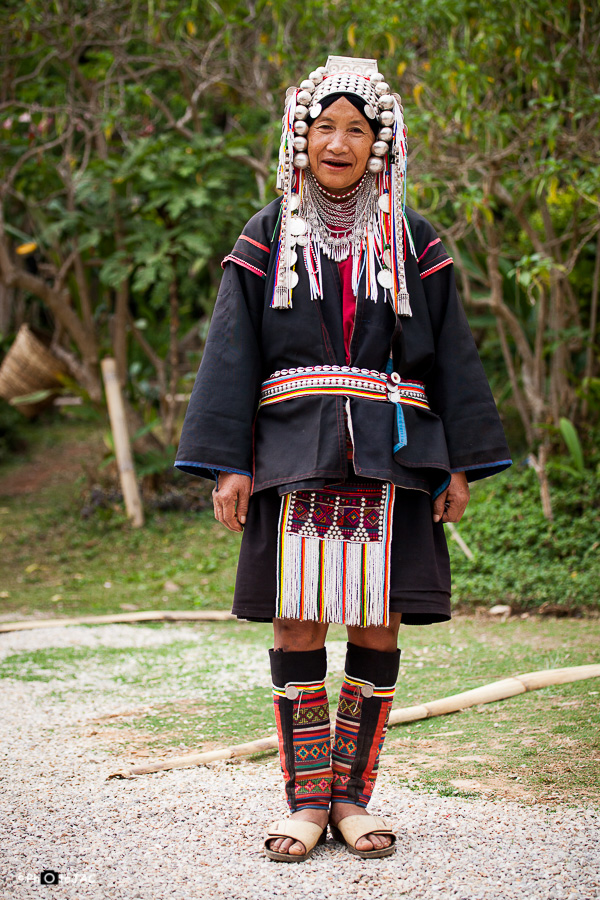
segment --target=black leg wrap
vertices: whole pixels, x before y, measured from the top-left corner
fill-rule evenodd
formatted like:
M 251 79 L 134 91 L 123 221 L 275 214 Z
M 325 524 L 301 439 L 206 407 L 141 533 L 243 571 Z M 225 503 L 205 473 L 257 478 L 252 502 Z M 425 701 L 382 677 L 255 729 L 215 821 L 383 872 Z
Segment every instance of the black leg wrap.
M 364 648 L 348 643 L 347 648 L 345 677 L 340 694 L 332 755 L 333 771 L 333 802 L 350 803 L 366 807 L 373 791 L 377 775 L 379 757 L 385 737 L 400 661 L 400 650 L 387 652 Z
M 284 686 L 288 683 L 303 682 L 316 682 L 325 680 L 327 669 L 327 652 L 325 647 L 312 651 L 295 651 L 269 650 L 272 681 L 273 685 Z
M 324 683 L 327 666 L 326 648 L 313 651 L 270 651 L 275 713 L 279 742 L 280 761 L 284 776 L 287 801 L 292 813 L 302 808 L 329 809 L 331 793 L 331 750 L 329 710 Z

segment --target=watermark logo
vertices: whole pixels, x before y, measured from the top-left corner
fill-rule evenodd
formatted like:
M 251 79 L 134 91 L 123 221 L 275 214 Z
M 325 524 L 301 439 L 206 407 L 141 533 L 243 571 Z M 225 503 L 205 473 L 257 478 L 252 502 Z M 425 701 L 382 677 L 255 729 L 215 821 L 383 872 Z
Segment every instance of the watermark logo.
M 0 876 L 11 878 L 19 882 L 37 883 L 43 886 L 53 886 L 69 884 L 88 884 L 95 883 L 96 879 L 96 873 L 92 872 L 87 872 L 83 873 L 70 870 L 63 872 L 59 872 L 52 869 L 44 869 L 39 874 L 32 872 L 7 872 L 0 869 Z

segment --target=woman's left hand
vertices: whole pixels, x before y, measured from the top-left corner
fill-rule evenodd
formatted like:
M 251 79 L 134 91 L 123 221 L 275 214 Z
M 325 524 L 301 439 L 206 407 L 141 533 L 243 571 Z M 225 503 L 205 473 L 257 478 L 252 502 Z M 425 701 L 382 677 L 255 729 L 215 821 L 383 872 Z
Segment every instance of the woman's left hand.
M 459 472 L 451 475 L 451 480 L 448 488 L 435 499 L 433 505 L 433 518 L 434 522 L 459 522 L 465 510 L 470 498 L 470 492 L 465 472 Z

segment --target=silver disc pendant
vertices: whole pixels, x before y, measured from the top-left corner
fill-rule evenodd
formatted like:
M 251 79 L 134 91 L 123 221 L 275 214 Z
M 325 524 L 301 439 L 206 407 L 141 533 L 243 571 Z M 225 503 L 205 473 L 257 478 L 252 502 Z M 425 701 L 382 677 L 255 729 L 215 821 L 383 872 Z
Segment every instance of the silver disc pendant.
M 364 108 L 364 114 L 370 119 L 375 119 L 376 115 L 376 113 L 374 109 L 371 105 L 367 103 Z
M 288 276 L 288 283 L 290 288 L 292 289 L 296 287 L 298 283 L 299 279 L 298 273 L 294 270 L 290 270 Z
M 393 275 L 390 269 L 382 269 L 377 275 L 377 280 L 381 287 L 385 289 L 391 290 L 393 286 Z
M 298 236 L 305 235 L 307 230 L 307 224 L 305 220 L 300 217 L 291 217 L 289 228 L 292 235 Z
M 294 266 L 296 263 L 298 258 L 297 254 L 295 250 L 290 250 L 289 257 L 289 263 L 290 267 Z
M 380 195 L 378 199 L 378 205 L 381 211 L 388 214 L 390 213 L 390 197 L 389 193 L 385 193 Z
M 285 694 L 286 698 L 290 700 L 294 700 L 298 698 L 300 691 L 296 686 L 288 683 L 285 687 Z
M 303 247 L 307 245 L 309 240 L 308 235 L 306 234 L 302 234 L 297 236 L 296 237 L 296 244 L 299 246 Z
M 309 110 L 309 114 L 311 118 L 316 119 L 320 115 L 322 111 L 322 107 L 320 103 L 316 103 L 311 106 Z
M 301 199 L 299 194 L 291 194 L 290 198 L 289 205 L 290 210 L 294 211 L 298 209 L 301 203 Z

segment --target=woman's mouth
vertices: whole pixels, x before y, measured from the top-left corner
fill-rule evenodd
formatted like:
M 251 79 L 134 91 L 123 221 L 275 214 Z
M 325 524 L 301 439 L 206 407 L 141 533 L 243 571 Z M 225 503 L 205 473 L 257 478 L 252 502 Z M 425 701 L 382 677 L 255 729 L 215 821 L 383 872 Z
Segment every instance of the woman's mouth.
M 342 170 L 347 168 L 351 165 L 349 162 L 345 162 L 336 160 L 323 160 L 321 164 L 336 170 Z

